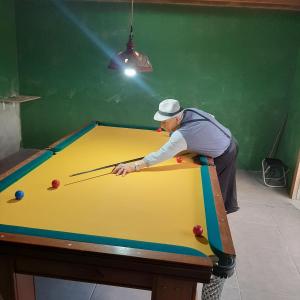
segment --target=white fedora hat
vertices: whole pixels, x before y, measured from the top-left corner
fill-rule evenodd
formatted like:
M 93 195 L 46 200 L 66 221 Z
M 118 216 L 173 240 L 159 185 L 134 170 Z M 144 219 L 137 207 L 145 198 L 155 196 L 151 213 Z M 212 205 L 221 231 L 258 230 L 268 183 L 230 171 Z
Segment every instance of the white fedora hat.
M 171 118 L 175 117 L 181 113 L 183 109 L 184 108 L 181 108 L 179 101 L 174 99 L 164 99 L 159 105 L 159 110 L 155 113 L 154 118 L 154 120 L 159 121 L 164 121 Z

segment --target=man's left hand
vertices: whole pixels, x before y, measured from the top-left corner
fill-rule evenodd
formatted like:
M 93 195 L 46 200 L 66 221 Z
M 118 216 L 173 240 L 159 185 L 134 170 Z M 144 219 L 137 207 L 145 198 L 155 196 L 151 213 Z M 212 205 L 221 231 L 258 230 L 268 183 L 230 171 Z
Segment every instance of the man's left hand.
M 113 173 L 117 175 L 117 176 L 121 175 L 124 176 L 129 173 L 134 172 L 136 170 L 135 165 L 134 163 L 129 163 L 125 164 L 120 164 L 115 167 L 112 172 Z

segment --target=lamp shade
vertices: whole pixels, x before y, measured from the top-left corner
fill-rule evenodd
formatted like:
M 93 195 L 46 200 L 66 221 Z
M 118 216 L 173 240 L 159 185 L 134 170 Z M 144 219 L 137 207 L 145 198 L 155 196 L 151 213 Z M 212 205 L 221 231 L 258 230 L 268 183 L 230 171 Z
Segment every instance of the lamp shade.
M 128 68 L 134 69 L 137 72 L 152 72 L 152 66 L 147 55 L 136 51 L 135 52 L 132 37 L 132 28 L 131 30 L 128 41 L 126 50 L 117 54 L 116 56 L 112 58 L 109 64 L 108 68 L 118 70 L 122 70 Z

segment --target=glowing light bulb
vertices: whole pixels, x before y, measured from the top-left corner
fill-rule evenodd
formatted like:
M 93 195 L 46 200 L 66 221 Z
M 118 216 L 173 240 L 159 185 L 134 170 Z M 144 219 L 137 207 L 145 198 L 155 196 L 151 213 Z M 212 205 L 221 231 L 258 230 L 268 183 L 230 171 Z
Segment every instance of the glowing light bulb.
M 132 68 L 127 68 L 124 70 L 124 74 L 129 77 L 134 77 L 136 74 L 136 70 Z

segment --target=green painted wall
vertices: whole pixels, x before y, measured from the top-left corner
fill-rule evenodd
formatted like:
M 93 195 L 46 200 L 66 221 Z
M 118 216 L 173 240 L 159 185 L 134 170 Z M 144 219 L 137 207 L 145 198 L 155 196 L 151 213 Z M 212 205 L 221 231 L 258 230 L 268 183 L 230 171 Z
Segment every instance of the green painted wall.
M 0 0 L 0 65 L 0 98 L 16 95 L 18 92 L 18 82 L 17 59 L 16 36 L 15 16 L 14 5 L 14 1 L 8 0 Z
M 106 69 L 109 60 L 103 49 L 103 44 L 116 51 L 123 50 L 128 36 L 129 4 L 73 3 L 67 3 L 67 10 L 75 17 L 70 19 L 50 1 L 17 0 L 16 5 L 20 87 L 23 94 L 41 95 L 43 99 L 22 104 L 22 124 L 24 145 L 30 147 L 43 147 L 86 122 L 93 119 L 122 124 L 139 125 L 155 125 L 152 118 L 159 102 L 167 96 L 181 100 L 184 106 L 196 106 L 208 111 L 230 128 L 240 143 L 239 164 L 241 168 L 252 169 L 260 168 L 260 160 L 268 154 L 279 127 L 282 114 L 286 109 L 291 83 L 293 79 L 299 41 L 299 13 L 261 10 L 210 8 L 165 5 L 135 5 L 135 48 L 148 54 L 154 67 L 154 73 L 141 75 L 141 80 L 148 88 L 144 88 L 134 80 L 125 78 L 116 72 Z
M 280 144 L 278 151 L 278 157 L 288 166 L 290 170 L 289 175 L 289 183 L 293 177 L 296 161 L 297 163 L 298 152 L 300 149 L 300 50 L 298 47 L 298 59 L 296 64 L 294 80 L 291 87 L 289 100 L 288 105 L 288 120 Z

